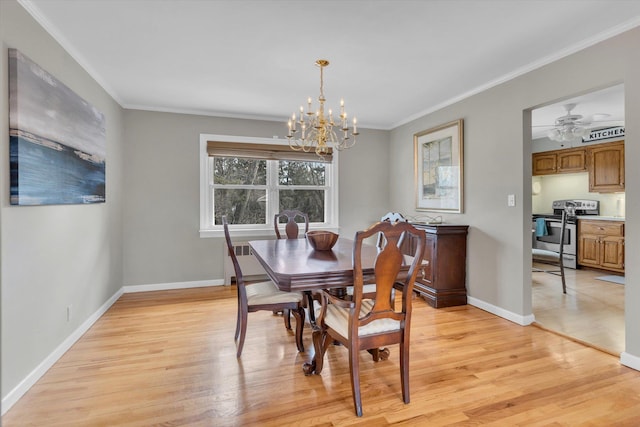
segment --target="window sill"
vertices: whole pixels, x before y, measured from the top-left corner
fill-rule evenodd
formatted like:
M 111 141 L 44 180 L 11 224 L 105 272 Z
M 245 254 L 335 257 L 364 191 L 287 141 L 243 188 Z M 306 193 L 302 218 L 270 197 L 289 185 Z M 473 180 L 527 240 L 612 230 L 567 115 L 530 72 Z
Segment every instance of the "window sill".
M 272 226 L 265 228 L 235 228 L 230 225 L 230 231 L 233 237 L 275 237 L 275 232 Z M 216 227 L 218 228 L 203 229 L 199 230 L 200 238 L 217 238 L 224 237 L 224 231 L 222 227 Z M 309 230 L 325 230 L 339 233 L 339 225 L 319 224 L 317 225 L 310 225 Z

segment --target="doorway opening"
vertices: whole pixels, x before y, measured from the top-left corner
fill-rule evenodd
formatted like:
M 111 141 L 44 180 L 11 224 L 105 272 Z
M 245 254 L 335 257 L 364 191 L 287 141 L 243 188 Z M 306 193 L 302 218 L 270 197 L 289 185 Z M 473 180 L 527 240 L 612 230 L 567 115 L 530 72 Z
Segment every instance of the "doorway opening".
M 579 216 L 577 220 L 577 246 L 575 268 L 565 268 L 567 294 L 562 294 L 561 277 L 541 272 L 532 272 L 531 286 L 532 310 L 536 323 L 544 328 L 582 342 L 617 356 L 624 351 L 625 334 L 624 313 L 624 276 L 624 270 L 611 265 L 590 263 L 588 259 L 603 256 L 590 252 L 611 250 L 597 245 L 608 244 L 601 240 L 594 242 L 585 232 L 589 220 L 606 221 L 605 226 L 611 225 L 623 231 L 620 238 L 624 240 L 624 187 L 599 189 L 593 186 L 593 152 L 605 144 L 624 143 L 624 85 L 621 84 L 560 101 L 532 110 L 532 214 L 544 215 L 553 214 L 553 201 L 572 200 L 597 201 L 600 210 L 592 218 Z M 619 256 L 624 267 L 624 247 L 622 243 Z M 532 247 L 536 237 L 536 230 L 532 226 Z M 602 280 L 608 276 L 613 276 L 613 281 Z M 624 176 L 624 161 L 622 156 L 622 173 Z M 602 139 L 598 136 L 609 136 Z

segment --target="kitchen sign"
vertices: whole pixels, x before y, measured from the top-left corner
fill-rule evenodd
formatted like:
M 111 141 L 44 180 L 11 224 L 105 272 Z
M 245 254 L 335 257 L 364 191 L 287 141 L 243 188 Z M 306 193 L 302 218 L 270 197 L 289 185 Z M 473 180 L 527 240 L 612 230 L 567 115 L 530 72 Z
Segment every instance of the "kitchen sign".
M 583 143 L 612 138 L 623 137 L 625 136 L 625 126 L 620 126 L 618 127 L 612 127 L 603 129 L 593 130 L 586 136 L 581 139 Z

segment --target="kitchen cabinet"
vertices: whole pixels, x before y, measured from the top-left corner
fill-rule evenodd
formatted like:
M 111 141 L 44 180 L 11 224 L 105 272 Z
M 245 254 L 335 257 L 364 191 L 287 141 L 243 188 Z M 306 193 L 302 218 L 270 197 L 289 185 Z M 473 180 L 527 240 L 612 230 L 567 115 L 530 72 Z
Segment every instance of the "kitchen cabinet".
M 536 153 L 532 154 L 532 173 L 534 176 L 539 175 L 544 175 L 564 173 L 571 173 L 587 171 L 587 165 L 586 160 L 588 151 L 584 148 L 577 148 L 575 149 L 567 149 Z
M 624 273 L 624 222 L 619 221 L 586 220 L 580 219 L 578 223 L 578 264 L 584 266 L 614 271 Z
M 422 230 L 426 233 L 426 242 L 422 270 L 418 275 L 413 289 L 431 306 L 437 308 L 462 305 L 467 304 L 466 289 L 466 253 L 468 226 L 447 224 L 430 225 L 413 224 L 415 227 Z M 415 241 L 409 238 L 404 241 L 405 253 L 413 253 L 415 246 Z
M 625 171 L 624 142 L 620 141 L 618 142 L 594 145 L 589 147 L 588 159 L 589 181 L 589 191 L 602 193 L 617 192 L 624 191 L 625 187 L 625 183 L 624 179 Z

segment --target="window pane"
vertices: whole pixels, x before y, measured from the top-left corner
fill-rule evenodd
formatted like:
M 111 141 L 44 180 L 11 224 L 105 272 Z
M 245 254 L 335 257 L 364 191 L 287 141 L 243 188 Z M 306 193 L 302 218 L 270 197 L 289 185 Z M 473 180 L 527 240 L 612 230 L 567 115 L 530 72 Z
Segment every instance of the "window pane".
M 308 214 L 310 222 L 325 222 L 324 214 L 325 210 L 324 202 L 325 198 L 325 190 L 279 190 L 280 211 L 287 209 L 294 210 L 299 210 Z
M 266 190 L 234 189 L 214 189 L 214 207 L 215 217 L 214 224 L 218 225 L 222 224 L 221 217 L 227 214 L 227 219 L 230 224 L 266 224 Z
M 325 186 L 325 164 L 318 162 L 288 161 L 279 161 L 279 185 L 310 185 Z
M 214 157 L 214 183 L 218 185 L 266 185 L 266 170 L 267 160 L 262 160 L 241 158 L 223 157 Z

